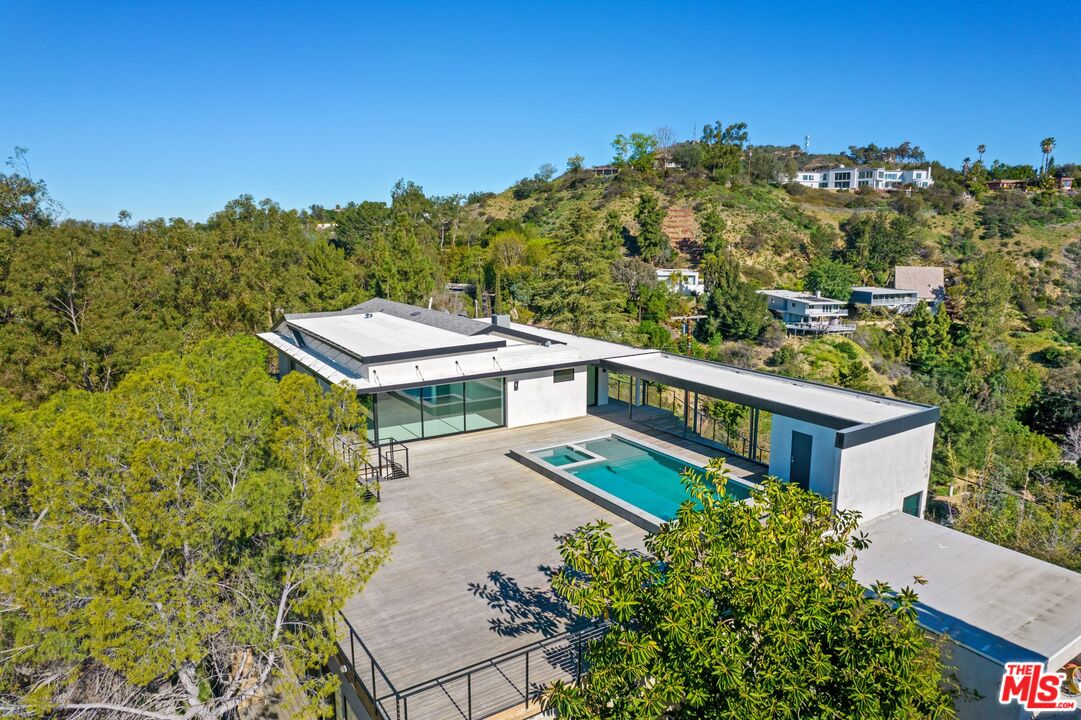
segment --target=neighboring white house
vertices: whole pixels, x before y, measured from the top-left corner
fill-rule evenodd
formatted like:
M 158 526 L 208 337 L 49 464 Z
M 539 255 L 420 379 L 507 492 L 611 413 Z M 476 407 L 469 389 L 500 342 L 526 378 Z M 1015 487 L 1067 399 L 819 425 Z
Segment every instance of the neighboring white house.
M 768 309 L 785 324 L 788 331 L 796 334 L 811 333 L 852 333 L 855 329 L 855 325 L 842 322 L 848 315 L 847 305 L 844 301 L 823 297 L 818 293 L 813 293 L 771 289 L 758 291 L 768 299 Z
M 657 280 L 669 286 L 671 290 L 678 292 L 683 295 L 693 296 L 703 294 L 705 290 L 699 271 L 690 269 L 668 269 L 658 268 L 656 272 Z
M 934 184 L 930 167 L 913 169 L 863 167 L 859 166 L 851 167 L 843 165 L 835 168 L 799 171 L 794 177 L 779 174 L 777 182 L 784 183 L 794 182 L 807 187 L 832 190 L 846 190 L 866 187 L 878 190 L 894 190 L 907 186 L 926 188 Z

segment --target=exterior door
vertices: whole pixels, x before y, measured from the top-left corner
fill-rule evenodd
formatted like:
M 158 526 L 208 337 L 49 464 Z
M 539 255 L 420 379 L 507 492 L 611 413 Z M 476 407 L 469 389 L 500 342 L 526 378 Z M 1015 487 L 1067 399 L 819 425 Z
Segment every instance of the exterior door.
M 805 490 L 809 490 L 812 444 L 812 436 L 798 431 L 793 431 L 792 436 L 789 480 Z
M 587 367 L 587 406 L 595 406 L 598 402 L 598 395 L 597 391 L 598 387 L 598 367 L 591 365 Z

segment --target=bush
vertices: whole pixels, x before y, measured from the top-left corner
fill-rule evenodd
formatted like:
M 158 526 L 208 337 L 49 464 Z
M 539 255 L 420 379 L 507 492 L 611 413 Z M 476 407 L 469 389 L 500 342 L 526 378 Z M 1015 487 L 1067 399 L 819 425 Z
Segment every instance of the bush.
M 766 365 L 770 367 L 780 367 L 789 364 L 795 360 L 797 353 L 791 346 L 786 345 L 782 345 L 769 356 L 766 361 Z

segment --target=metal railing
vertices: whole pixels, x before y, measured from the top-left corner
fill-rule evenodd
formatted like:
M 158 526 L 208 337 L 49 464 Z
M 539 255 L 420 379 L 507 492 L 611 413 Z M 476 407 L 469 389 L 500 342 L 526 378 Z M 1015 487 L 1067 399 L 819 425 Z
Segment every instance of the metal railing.
M 370 496 L 374 497 L 377 501 L 381 500 L 381 482 L 409 476 L 409 449 L 404 444 L 389 440 L 374 446 L 358 439 L 344 436 L 336 436 L 333 441 L 334 448 L 357 474 L 357 481 Z
M 748 412 L 738 425 L 727 423 L 709 413 L 709 403 L 715 400 L 702 395 L 685 409 L 683 391 L 671 387 L 643 381 L 644 388 L 638 396 L 639 407 L 650 407 L 671 412 L 673 418 L 670 422 L 678 427 L 664 427 L 662 423 L 658 429 L 682 434 L 681 427 L 686 416 L 687 437 L 691 439 L 707 440 L 739 456 L 761 464 L 768 464 L 770 455 L 770 439 L 769 426 L 753 420 L 753 408 L 747 407 Z M 633 390 L 630 380 L 609 373 L 609 397 L 630 404 Z M 635 420 L 650 425 L 650 418 L 641 419 L 636 416 Z M 763 419 L 770 414 L 760 410 L 759 419 Z M 752 443 L 752 435 L 756 436 Z
M 349 673 L 356 684 L 363 687 L 379 720 L 409 720 L 411 715 L 416 720 L 441 720 L 457 717 L 467 720 L 479 720 L 522 705 L 527 709 L 538 702 L 543 688 L 556 679 L 580 680 L 584 670 L 584 653 L 589 643 L 604 634 L 606 625 L 593 624 L 581 629 L 567 631 L 401 690 L 397 689 L 347 619 L 342 615 L 349 637 L 347 648 L 339 642 L 340 653 L 349 664 Z

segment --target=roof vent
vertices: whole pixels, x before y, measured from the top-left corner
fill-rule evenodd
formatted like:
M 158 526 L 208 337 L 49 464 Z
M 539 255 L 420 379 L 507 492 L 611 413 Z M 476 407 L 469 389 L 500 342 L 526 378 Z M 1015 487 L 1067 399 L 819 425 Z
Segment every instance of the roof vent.
M 491 320 L 492 324 L 499 327 L 509 328 L 511 325 L 510 315 L 504 314 L 493 314 Z
M 364 313 L 363 316 L 364 318 L 369 319 L 373 317 L 373 314 L 369 312 L 370 313 Z

